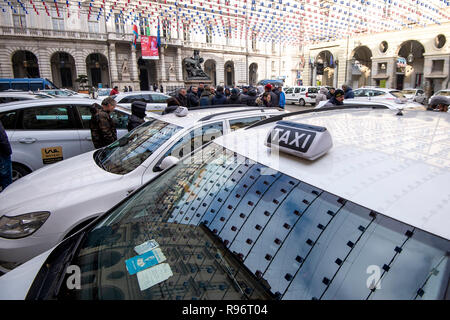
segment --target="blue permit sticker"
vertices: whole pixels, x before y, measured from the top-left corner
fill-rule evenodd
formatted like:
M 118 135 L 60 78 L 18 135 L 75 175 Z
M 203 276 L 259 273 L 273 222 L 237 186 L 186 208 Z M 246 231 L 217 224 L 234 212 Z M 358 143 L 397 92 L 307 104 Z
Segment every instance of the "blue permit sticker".
M 141 255 L 149 251 L 158 247 L 159 247 L 159 244 L 153 239 L 148 241 L 147 241 L 135 247 L 134 249 L 137 254 Z
M 128 272 L 132 275 L 138 272 L 146 269 L 153 266 L 166 260 L 166 258 L 159 247 L 155 249 L 147 252 L 143 254 L 129 259 L 125 261 Z

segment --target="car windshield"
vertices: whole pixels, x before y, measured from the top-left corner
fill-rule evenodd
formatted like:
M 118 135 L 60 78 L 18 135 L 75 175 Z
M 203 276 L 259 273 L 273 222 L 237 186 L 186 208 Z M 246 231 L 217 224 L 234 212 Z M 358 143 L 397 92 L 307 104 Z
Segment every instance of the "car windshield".
M 415 95 L 416 91 L 414 90 L 404 90 L 400 91 L 403 95 Z
M 99 89 L 98 92 L 98 96 L 108 96 L 111 90 L 112 89 Z
M 75 290 L 62 287 L 57 298 L 96 299 L 239 299 L 243 298 L 312 299 L 441 299 L 445 297 L 449 276 L 449 241 L 397 221 L 351 202 L 251 160 L 212 142 L 182 160 L 149 183 L 117 206 L 88 230 L 71 263 L 81 268 L 81 290 Z
M 436 95 L 443 96 L 450 96 L 450 91 L 441 91 L 436 94 L 434 95 L 438 96 Z
M 125 174 L 130 172 L 136 168 L 141 164 L 156 150 L 182 128 L 182 127 L 163 121 L 152 118 L 151 119 L 113 143 L 106 147 L 97 151 L 94 155 L 94 159 L 100 167 L 109 172 L 119 174 Z
M 401 91 L 389 91 L 391 92 L 389 93 L 397 98 L 406 98 Z

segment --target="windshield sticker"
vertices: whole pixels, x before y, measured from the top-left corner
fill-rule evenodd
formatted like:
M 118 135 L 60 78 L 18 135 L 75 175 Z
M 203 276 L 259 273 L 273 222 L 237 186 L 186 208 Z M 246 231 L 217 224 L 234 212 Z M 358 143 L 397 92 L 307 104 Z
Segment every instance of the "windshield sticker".
M 160 248 L 155 249 L 138 256 L 136 256 L 125 261 L 128 272 L 132 275 L 138 272 L 158 264 L 166 260 L 166 258 Z
M 135 247 L 134 249 L 137 254 L 141 255 L 145 253 L 158 247 L 159 247 L 159 244 L 153 239 L 148 241 L 147 241 Z
M 163 263 L 157 265 L 153 267 L 137 273 L 137 277 L 139 285 L 141 291 L 145 290 L 157 284 L 170 278 L 173 274 L 171 269 L 168 263 Z

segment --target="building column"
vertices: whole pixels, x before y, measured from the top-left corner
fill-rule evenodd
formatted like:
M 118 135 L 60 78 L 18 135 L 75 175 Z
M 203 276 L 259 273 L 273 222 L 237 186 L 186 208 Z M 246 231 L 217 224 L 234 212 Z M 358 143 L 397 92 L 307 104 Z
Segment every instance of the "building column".
M 45 48 L 40 47 L 38 50 L 38 62 L 40 77 L 49 79 L 53 81 L 52 76 L 50 60 L 50 57 L 48 53 Z
M 131 45 L 131 78 L 132 82 L 134 82 L 138 81 L 138 75 L 137 64 L 136 53 L 136 49 L 132 43 Z
M 12 62 L 5 48 L 1 48 L 0 51 L 0 77 L 5 78 L 14 78 L 13 71 Z
M 181 82 L 182 80 L 183 82 L 182 62 L 181 51 L 181 47 L 177 47 L 176 65 L 177 75 L 177 80 Z
M 317 68 L 315 64 L 314 63 L 313 68 L 312 75 L 311 86 L 316 86 L 317 82 Z
M 165 58 L 165 50 L 163 46 L 161 46 L 160 49 L 160 71 L 161 69 L 160 76 L 160 81 L 165 81 L 167 80 L 166 75 Z
M 109 48 L 109 62 L 110 66 L 111 76 L 112 87 L 115 85 L 117 85 L 118 79 L 118 70 L 117 65 L 116 50 L 116 46 L 114 42 L 112 42 L 108 44 Z

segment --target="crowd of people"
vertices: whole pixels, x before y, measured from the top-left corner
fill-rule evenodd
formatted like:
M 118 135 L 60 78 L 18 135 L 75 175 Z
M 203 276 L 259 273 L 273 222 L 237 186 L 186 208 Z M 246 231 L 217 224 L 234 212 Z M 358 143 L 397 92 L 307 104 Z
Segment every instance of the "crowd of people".
M 269 83 L 263 87 L 245 86 L 241 88 L 234 87 L 228 88 L 220 85 L 216 87 L 201 83 L 197 86 L 192 86 L 188 89 L 182 88 L 177 91 L 172 97 L 167 100 L 167 107 L 164 113 L 170 113 L 180 106 L 188 109 L 196 107 L 235 104 L 253 106 L 275 107 L 284 108 L 286 103 L 285 96 L 281 86 L 273 86 Z
M 315 101 L 317 106 L 321 101 L 328 100 L 324 107 L 327 107 L 341 105 L 343 104 L 344 99 L 354 98 L 353 88 L 345 84 L 339 89 L 323 87 L 320 88 Z

